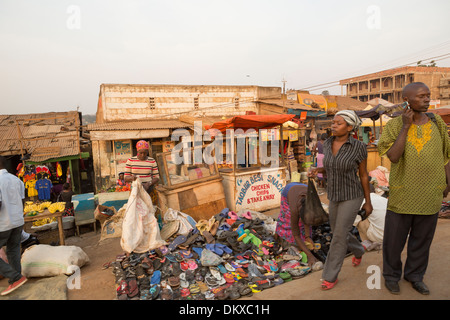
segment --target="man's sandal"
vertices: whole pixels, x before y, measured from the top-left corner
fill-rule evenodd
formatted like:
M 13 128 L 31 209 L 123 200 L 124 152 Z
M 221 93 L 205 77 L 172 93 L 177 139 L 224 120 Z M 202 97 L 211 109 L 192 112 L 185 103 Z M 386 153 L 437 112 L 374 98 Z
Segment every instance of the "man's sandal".
M 323 290 L 327 290 L 331 289 L 337 284 L 338 280 L 337 278 L 335 282 L 329 282 L 324 280 L 321 285 L 321 286 Z

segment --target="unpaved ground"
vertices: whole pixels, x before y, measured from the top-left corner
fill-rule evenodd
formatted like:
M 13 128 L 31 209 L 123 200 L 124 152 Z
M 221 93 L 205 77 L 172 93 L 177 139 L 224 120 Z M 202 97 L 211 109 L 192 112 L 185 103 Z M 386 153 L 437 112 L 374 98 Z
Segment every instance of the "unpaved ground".
M 380 287 L 371 289 L 367 286 L 369 277 L 376 275 L 371 270 L 382 269 L 382 252 L 369 252 L 364 256 L 362 264 L 358 268 L 351 267 L 351 258 L 346 258 L 339 277 L 340 283 L 332 290 L 323 292 L 320 288 L 321 271 L 312 273 L 303 278 L 292 281 L 263 291 L 243 300 L 303 300 L 307 299 L 316 300 L 330 299 L 341 300 L 400 300 L 433 300 L 450 299 L 450 289 L 447 284 L 450 279 L 448 268 L 450 261 L 450 219 L 439 219 L 435 237 L 431 249 L 429 266 L 424 280 L 430 288 L 431 294 L 427 296 L 422 296 L 412 289 L 410 284 L 402 280 L 400 284 L 402 293 L 397 296 L 391 294 L 384 288 L 382 276 L 380 280 Z M 79 236 L 74 236 L 66 239 L 66 244 L 79 246 L 86 252 L 90 259 L 90 263 L 81 268 L 81 289 L 60 290 L 58 299 L 65 294 L 68 300 L 112 300 L 116 297 L 114 277 L 110 269 L 104 269 L 103 264 L 115 260 L 115 256 L 123 252 L 120 243 L 120 238 L 108 239 L 99 242 L 100 233 L 87 230 Z M 8 299 L 21 299 L 28 297 L 32 299 L 53 299 L 49 292 L 46 297 L 45 291 L 39 296 L 29 294 L 26 290 L 32 290 L 34 284 L 43 279 L 32 279 L 18 290 L 17 294 L 9 297 Z M 276 218 L 278 214 L 276 209 L 266 214 Z M 0 283 L 0 289 L 7 287 L 7 282 L 4 278 Z M 59 287 L 64 284 L 60 281 L 56 281 Z

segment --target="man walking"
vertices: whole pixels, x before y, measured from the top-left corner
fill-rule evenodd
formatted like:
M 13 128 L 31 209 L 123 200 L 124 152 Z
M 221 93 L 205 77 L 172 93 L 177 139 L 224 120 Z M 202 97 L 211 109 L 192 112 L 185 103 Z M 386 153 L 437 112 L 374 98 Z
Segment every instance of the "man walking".
M 7 172 L 6 167 L 6 159 L 0 155 L 0 247 L 6 246 L 6 253 L 9 264 L 0 258 L 0 274 L 9 279 L 9 285 L 7 289 L 1 292 L 1 295 L 7 295 L 25 283 L 28 279 L 21 274 L 21 239 L 24 222 L 23 213 L 23 200 L 25 197 L 25 190 L 23 182 L 15 176 Z
M 385 126 L 378 144 L 378 150 L 381 156 L 387 156 L 391 162 L 391 171 L 389 181 L 390 186 L 383 241 L 383 273 L 386 287 L 392 294 L 400 294 L 400 289 L 398 284 L 402 274 L 402 267 L 401 254 L 408 239 L 407 258 L 404 268 L 404 279 L 412 283 L 413 288 L 422 294 L 429 294 L 429 290 L 423 281 L 424 274 L 427 268 L 430 248 L 434 235 L 438 219 L 438 214 L 443 198 L 447 196 L 449 189 L 448 185 L 449 181 L 446 165 L 450 157 L 450 144 L 446 125 L 440 116 L 427 113 L 430 101 L 430 89 L 423 83 L 417 82 L 406 85 L 402 93 L 405 104 L 405 110 L 402 115 L 389 121 Z

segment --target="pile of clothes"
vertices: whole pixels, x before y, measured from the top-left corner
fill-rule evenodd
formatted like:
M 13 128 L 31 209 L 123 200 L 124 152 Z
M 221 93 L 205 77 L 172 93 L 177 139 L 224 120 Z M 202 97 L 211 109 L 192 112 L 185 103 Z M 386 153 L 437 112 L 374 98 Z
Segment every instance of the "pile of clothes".
M 327 226 L 315 228 L 316 247 L 313 251 L 320 257 L 318 262 L 312 266 L 308 265 L 306 254 L 293 246 L 286 248 L 281 247 L 274 237 L 274 224 L 262 214 L 248 211 L 238 213 L 225 209 L 208 220 L 199 220 L 188 233 L 181 234 L 176 231 L 169 235 L 165 231 L 166 245 L 144 253 L 119 254 L 114 261 L 108 264 L 114 274 L 118 300 L 215 300 L 236 299 L 256 293 L 291 280 L 303 277 L 313 271 L 322 269 L 329 245 L 331 232 Z

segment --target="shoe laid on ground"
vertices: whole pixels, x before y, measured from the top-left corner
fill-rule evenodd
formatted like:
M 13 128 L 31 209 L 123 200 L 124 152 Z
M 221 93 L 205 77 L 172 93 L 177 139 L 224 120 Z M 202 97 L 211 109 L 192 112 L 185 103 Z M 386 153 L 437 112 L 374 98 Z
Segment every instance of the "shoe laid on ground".
M 424 295 L 429 295 L 430 293 L 429 289 L 428 288 L 424 282 L 420 281 L 416 281 L 416 282 L 405 279 L 406 280 L 411 283 L 413 288 L 418 292 Z
M 21 278 L 10 285 L 9 285 L 7 289 L 1 292 L 2 297 L 3 296 L 8 294 L 15 290 L 25 283 L 26 283 L 28 279 L 24 276 L 21 277 L 23 278 Z
M 388 289 L 390 293 L 397 295 L 400 294 L 400 288 L 397 281 L 392 281 L 386 280 L 385 283 L 386 288 Z

